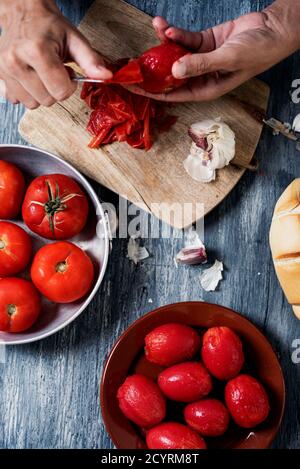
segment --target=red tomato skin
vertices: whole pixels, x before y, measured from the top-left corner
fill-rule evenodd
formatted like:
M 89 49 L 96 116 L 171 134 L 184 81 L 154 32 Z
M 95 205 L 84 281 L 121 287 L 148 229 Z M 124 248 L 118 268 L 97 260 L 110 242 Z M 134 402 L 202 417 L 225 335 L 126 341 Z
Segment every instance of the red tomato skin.
M 47 239 L 54 240 L 64 240 L 69 239 L 80 233 L 84 227 L 86 223 L 88 215 L 88 201 L 86 196 L 76 181 L 69 177 L 61 174 L 55 174 L 51 175 L 46 175 L 38 177 L 31 182 L 26 192 L 22 208 L 22 214 L 25 224 L 35 233 Z M 54 228 L 52 230 L 48 215 L 45 210 L 45 205 L 49 199 L 49 185 L 54 196 L 57 194 L 57 188 L 59 189 L 59 193 L 64 209 L 55 213 L 53 217 Z
M 14 165 L 10 163 L 0 159 L 0 218 L 5 219 L 15 219 L 20 212 L 23 198 L 25 190 L 25 181 L 23 175 L 19 169 Z
M 145 429 L 151 428 L 161 422 L 166 417 L 166 402 L 157 384 L 149 378 L 140 374 L 134 374 L 136 375 L 129 376 L 118 390 L 117 397 L 119 401 L 119 406 L 124 415 L 130 420 L 139 426 Z
M 168 42 L 152 48 L 143 53 L 138 60 L 141 67 L 144 81 L 138 85 L 148 92 L 156 94 L 157 93 L 164 93 L 169 92 L 184 85 L 187 81 L 187 79 L 177 79 L 173 76 L 172 71 L 173 64 L 181 58 L 189 53 L 188 51 L 178 44 L 172 42 Z
M 203 363 L 211 374 L 219 380 L 227 380 L 231 379 L 239 374 L 244 363 L 244 356 L 242 343 L 239 337 L 235 333 L 234 331 L 227 327 L 212 327 L 203 335 L 203 343 L 201 352 Z
M 32 243 L 28 234 L 19 226 L 9 222 L 0 221 L 0 277 L 6 277 L 15 275 L 25 270 L 30 260 L 32 252 Z
M 229 412 L 222 402 L 216 399 L 204 399 L 187 405 L 184 410 L 184 417 L 187 424 L 193 429 L 198 432 L 203 436 L 210 437 L 215 437 L 222 436 L 228 429 L 230 418 Z
M 10 278 L 0 279 L 0 331 L 14 333 L 18 333 L 27 330 L 36 322 L 41 310 L 41 302 L 39 294 L 33 285 L 28 281 L 18 278 Z M 8 306 L 15 305 L 16 309 L 15 313 L 11 315 L 8 312 Z
M 243 374 L 238 376 L 227 383 L 225 389 L 225 401 L 231 415 L 236 424 L 243 428 L 251 428 L 255 427 L 267 419 L 270 411 L 269 399 L 266 390 L 260 382 L 251 376 Z
M 173 450 L 180 449 L 178 450 L 191 449 L 206 449 L 207 447 L 205 442 L 202 437 L 190 428 L 182 424 L 174 422 L 165 422 L 149 430 L 146 437 L 146 441 L 148 449 L 169 449 Z
M 200 399 L 208 395 L 212 389 L 212 381 L 210 376 L 201 363 L 195 362 L 187 362 L 178 364 L 164 370 L 158 377 L 158 384 L 164 395 L 169 399 L 180 402 L 192 402 Z
M 43 246 L 36 254 L 33 260 L 31 271 L 31 277 L 34 284 L 39 291 L 47 298 L 51 301 L 58 303 L 70 303 L 78 300 L 87 294 L 92 285 L 94 277 L 94 269 L 92 261 L 84 251 L 72 243 L 63 241 Z
M 184 361 L 192 359 L 200 348 L 200 337 L 194 329 L 186 325 L 174 323 L 169 323 L 156 328 L 147 335 L 145 339 L 145 355 L 150 362 L 163 366 L 171 366 Z

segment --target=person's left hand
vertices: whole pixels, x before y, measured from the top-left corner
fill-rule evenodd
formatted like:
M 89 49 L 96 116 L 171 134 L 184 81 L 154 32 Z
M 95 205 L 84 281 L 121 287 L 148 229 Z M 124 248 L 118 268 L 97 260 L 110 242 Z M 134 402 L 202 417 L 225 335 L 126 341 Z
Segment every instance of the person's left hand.
M 287 30 L 288 26 L 281 22 L 278 11 L 273 11 L 272 6 L 262 12 L 251 13 L 203 32 L 190 32 L 169 26 L 166 20 L 160 17 L 156 17 L 153 22 L 158 37 L 161 41 L 172 40 L 195 52 L 182 58 L 173 65 L 173 75 L 177 78 L 190 78 L 186 85 L 168 94 L 152 94 L 146 93 L 136 85 L 130 88 L 133 92 L 147 96 L 157 100 L 173 102 L 200 101 L 213 100 L 239 86 L 244 82 L 269 68 L 297 50 L 300 44 L 298 33 L 294 34 Z

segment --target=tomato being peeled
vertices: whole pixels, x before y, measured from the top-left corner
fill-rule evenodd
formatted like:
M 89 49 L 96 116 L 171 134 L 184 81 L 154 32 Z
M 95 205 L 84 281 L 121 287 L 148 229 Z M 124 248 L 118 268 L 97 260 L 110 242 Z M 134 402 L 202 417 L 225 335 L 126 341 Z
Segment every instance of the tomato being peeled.
M 29 262 L 32 251 L 32 244 L 29 236 L 22 228 L 15 224 L 10 222 L 0 221 L 0 277 L 6 277 L 18 274 L 24 270 Z
M 6 161 L 0 160 L 0 218 L 5 219 L 12 219 L 16 218 L 20 211 L 25 189 L 25 181 L 23 176 L 20 170 L 14 165 Z
M 88 213 L 88 201 L 86 196 L 77 183 L 69 177 L 61 174 L 53 174 L 38 177 L 32 181 L 26 192 L 22 210 L 23 219 L 27 226 L 35 233 L 45 238 L 53 240 L 63 240 L 71 238 L 80 233 L 86 224 Z
M 89 256 L 81 249 L 75 245 L 69 242 L 56 242 L 42 247 L 36 254 L 32 263 L 31 272 L 32 281 L 40 292 L 47 298 L 52 301 L 58 303 L 70 303 L 78 300 L 88 293 L 92 285 L 94 276 L 94 271 L 93 264 Z
M 24 331 L 30 328 L 36 321 L 40 313 L 41 305 L 40 297 L 34 286 L 28 281 L 18 278 L 8 278 L 0 280 L 0 331 L 16 333 Z
M 167 93 L 184 85 L 187 81 L 187 79 L 177 79 L 173 76 L 172 71 L 173 64 L 181 58 L 190 53 L 185 48 L 173 42 L 168 42 L 152 48 L 143 53 L 138 60 L 143 74 L 144 81 L 138 85 L 149 93 Z

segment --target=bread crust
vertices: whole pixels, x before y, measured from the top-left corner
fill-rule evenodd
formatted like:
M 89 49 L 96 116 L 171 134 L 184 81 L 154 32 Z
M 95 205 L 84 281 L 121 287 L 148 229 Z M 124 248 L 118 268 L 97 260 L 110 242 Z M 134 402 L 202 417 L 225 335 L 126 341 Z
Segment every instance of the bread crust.
M 280 283 L 283 289 L 288 301 L 293 307 L 296 316 L 300 319 L 300 177 L 292 182 L 284 192 L 276 204 L 270 231 L 270 243 L 274 265 Z

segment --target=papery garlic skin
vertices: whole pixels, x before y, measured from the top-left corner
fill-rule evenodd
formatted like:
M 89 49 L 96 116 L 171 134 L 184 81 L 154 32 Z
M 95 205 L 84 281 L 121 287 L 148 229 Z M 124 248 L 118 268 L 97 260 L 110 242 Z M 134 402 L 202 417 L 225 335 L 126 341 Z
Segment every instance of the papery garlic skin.
M 134 262 L 135 266 L 136 265 L 140 262 L 150 257 L 150 255 L 146 248 L 140 246 L 135 237 L 130 237 L 127 247 L 127 258 Z
M 216 179 L 216 170 L 224 168 L 231 162 L 235 155 L 236 148 L 235 135 L 229 126 L 220 120 L 210 120 L 212 119 L 199 122 L 192 125 L 189 130 L 189 134 L 193 141 L 189 156 L 183 163 L 185 169 L 190 176 L 195 180 L 207 183 Z
M 223 273 L 224 267 L 222 262 L 217 260 L 216 260 L 213 266 L 203 272 L 200 278 L 200 282 L 203 289 L 208 292 L 211 292 L 216 290 L 220 282 L 223 278 Z
M 298 114 L 294 119 L 293 123 L 292 128 L 295 132 L 300 132 L 300 114 Z

